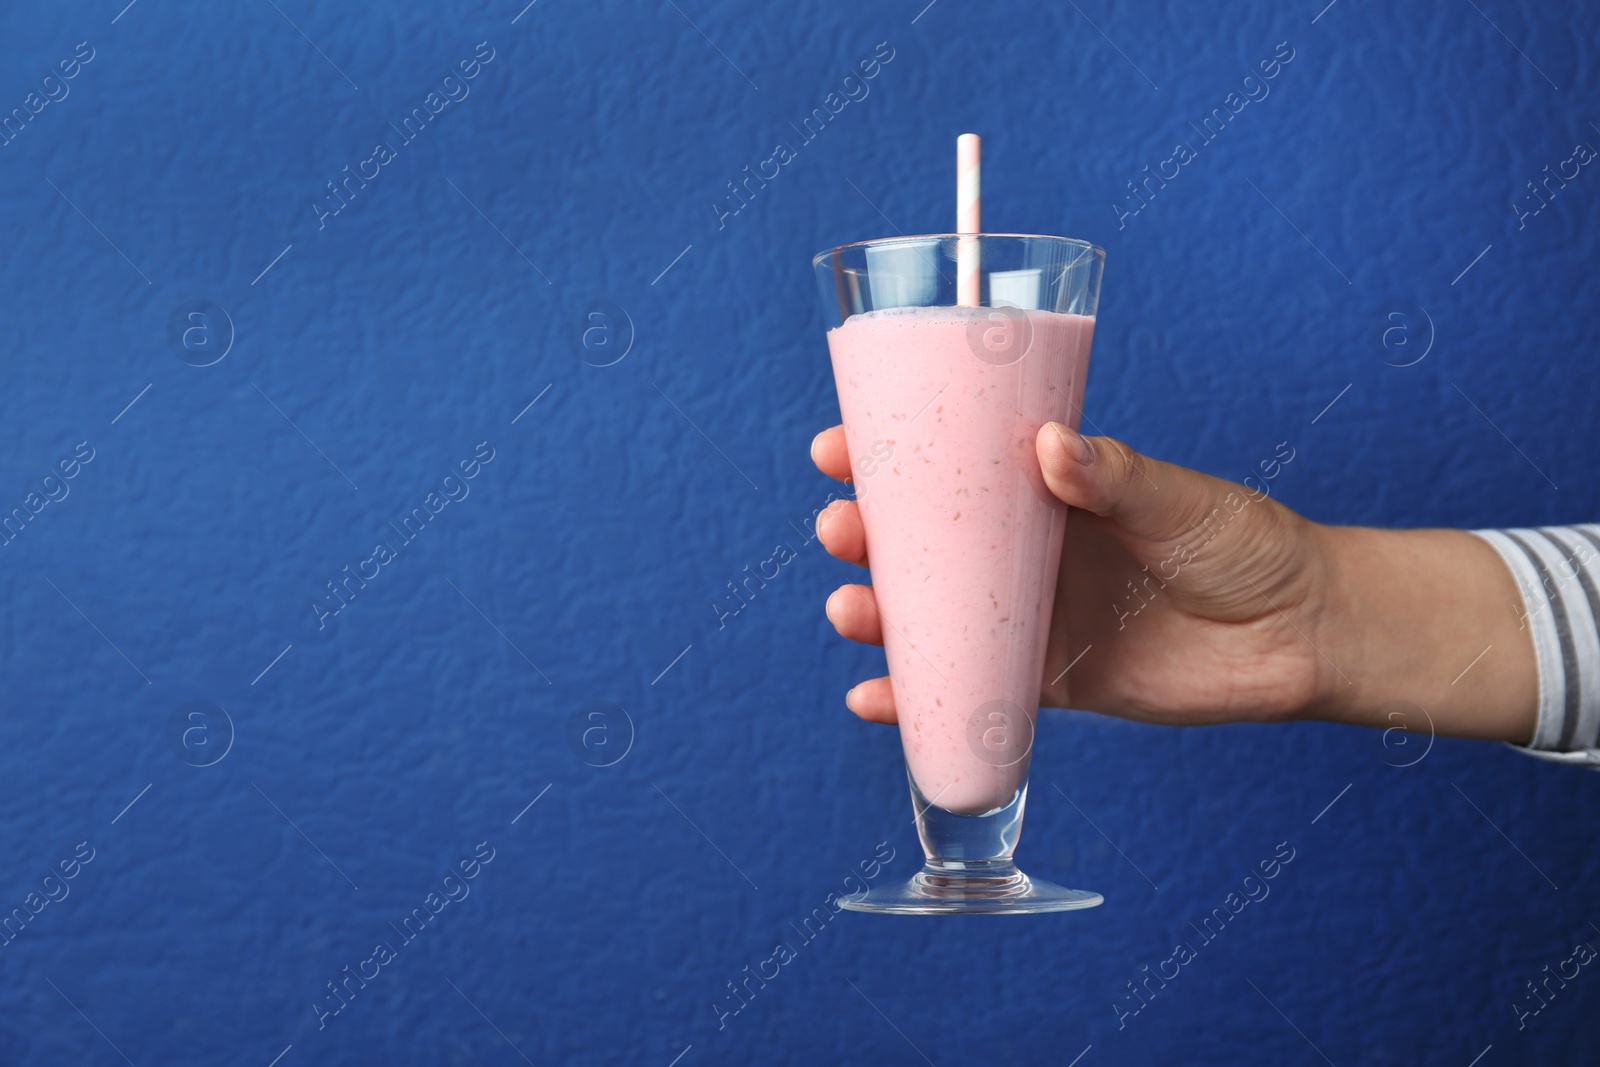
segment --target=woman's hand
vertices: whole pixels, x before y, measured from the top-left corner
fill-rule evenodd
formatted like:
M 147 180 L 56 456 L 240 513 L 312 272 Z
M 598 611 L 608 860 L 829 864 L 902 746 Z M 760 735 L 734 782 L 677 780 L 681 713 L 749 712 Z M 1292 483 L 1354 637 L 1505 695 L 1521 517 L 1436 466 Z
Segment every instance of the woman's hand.
M 1048 424 L 1037 435 L 1037 454 L 1047 486 L 1069 506 L 1041 702 L 1169 725 L 1282 720 L 1302 716 L 1394 727 L 1382 709 L 1408 702 L 1423 710 L 1436 732 L 1524 741 L 1531 735 L 1537 687 L 1529 638 L 1518 631 L 1516 586 L 1493 550 L 1470 534 L 1447 530 L 1390 531 L 1318 526 L 1268 497 L 1267 483 L 1249 488 L 1141 455 L 1113 438 L 1082 436 L 1060 424 Z M 869 586 L 846 586 L 829 597 L 826 613 L 843 637 L 881 645 L 882 629 Z M 832 555 L 866 566 L 865 532 L 855 502 L 839 501 L 817 517 L 817 535 Z M 891 682 L 885 677 L 862 682 L 847 694 L 846 703 L 860 718 L 896 722 Z M 843 427 L 834 426 L 814 439 L 811 455 L 823 473 L 847 481 L 850 468 Z M 1451 689 L 1450 679 L 1488 644 L 1503 650 L 1497 664 L 1479 663 L 1474 696 Z

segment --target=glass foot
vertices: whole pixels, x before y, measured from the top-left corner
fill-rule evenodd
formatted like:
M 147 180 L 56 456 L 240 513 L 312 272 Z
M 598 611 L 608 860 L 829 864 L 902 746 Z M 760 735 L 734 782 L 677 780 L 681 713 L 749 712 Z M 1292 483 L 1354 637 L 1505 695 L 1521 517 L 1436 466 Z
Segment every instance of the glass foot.
M 1011 863 L 988 865 L 969 865 L 955 869 L 929 864 L 905 883 L 873 887 L 863 894 L 837 898 L 842 907 L 852 911 L 904 914 L 1029 914 L 1084 909 L 1100 905 L 1105 900 L 1100 893 L 1065 888 L 1050 882 L 1029 878 Z

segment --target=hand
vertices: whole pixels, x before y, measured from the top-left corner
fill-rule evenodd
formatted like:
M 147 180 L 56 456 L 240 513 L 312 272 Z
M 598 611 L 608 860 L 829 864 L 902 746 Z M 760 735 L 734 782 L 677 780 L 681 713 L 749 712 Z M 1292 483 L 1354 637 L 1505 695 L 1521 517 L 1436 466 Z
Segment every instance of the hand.
M 1112 438 L 1083 436 L 1057 423 L 1041 428 L 1035 444 L 1045 483 L 1069 507 L 1040 703 L 1165 724 L 1284 720 L 1304 716 L 1390 727 L 1381 709 L 1399 700 L 1425 707 L 1437 732 L 1525 741 L 1531 733 L 1536 692 L 1531 647 L 1512 620 L 1516 588 L 1494 552 L 1472 535 L 1450 530 L 1390 531 L 1318 526 L 1270 498 L 1267 482 L 1252 489 L 1141 455 Z M 870 587 L 854 584 L 830 595 L 825 611 L 841 636 L 881 645 L 882 629 Z M 856 503 L 839 500 L 817 518 L 817 534 L 831 555 L 866 566 L 864 530 Z M 845 702 L 861 719 L 897 722 L 890 680 L 880 676 L 849 691 Z M 815 438 L 811 455 L 822 472 L 848 482 L 850 466 L 843 428 L 836 425 Z M 1452 675 L 1488 642 L 1505 648 L 1497 664 L 1481 666 L 1477 697 L 1446 689 Z
M 1276 502 L 1219 479 L 1144 457 L 1110 438 L 1087 438 L 1055 423 L 1041 429 L 1035 446 L 1049 490 L 1074 509 L 1068 515 L 1047 655 L 1042 703 L 1173 724 L 1284 717 L 1312 700 L 1325 665 L 1304 634 L 1323 601 L 1325 576 L 1307 522 Z M 843 637 L 881 645 L 881 627 L 869 586 L 839 589 L 827 602 L 827 615 Z M 817 533 L 830 554 L 865 566 L 865 539 L 858 506 L 841 500 L 818 517 Z M 876 678 L 854 688 L 845 702 L 859 716 L 877 722 L 896 722 L 889 679 Z M 811 452 L 822 472 L 844 479 L 850 471 L 842 426 L 818 435 Z

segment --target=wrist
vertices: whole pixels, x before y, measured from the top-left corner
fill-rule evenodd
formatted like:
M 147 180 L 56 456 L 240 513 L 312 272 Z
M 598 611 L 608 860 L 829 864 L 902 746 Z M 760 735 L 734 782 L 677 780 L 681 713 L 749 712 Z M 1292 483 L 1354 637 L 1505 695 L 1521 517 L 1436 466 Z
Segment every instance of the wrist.
M 1291 714 L 1291 718 L 1346 721 L 1355 699 L 1360 628 L 1353 624 L 1357 612 L 1350 568 L 1350 526 L 1328 526 L 1302 519 L 1301 553 L 1307 578 L 1307 590 L 1296 625 L 1313 649 L 1309 661 L 1309 699 Z
M 1331 526 L 1305 520 L 1301 534 L 1309 587 L 1300 626 L 1316 653 L 1312 663 L 1311 695 L 1303 707 L 1296 709 L 1295 718 L 1313 720 L 1354 721 L 1361 700 L 1359 680 L 1362 676 L 1361 626 L 1357 624 L 1360 603 L 1359 574 L 1353 564 L 1359 557 L 1359 528 Z
M 1525 743 L 1532 732 L 1538 689 L 1530 639 L 1512 603 L 1520 598 L 1513 579 L 1493 549 L 1476 536 L 1456 529 L 1386 529 L 1308 525 L 1308 566 L 1321 570 L 1313 586 L 1322 592 L 1303 627 L 1320 652 L 1314 694 L 1299 717 L 1387 728 L 1396 710 L 1403 716 L 1418 710 L 1437 734 Z

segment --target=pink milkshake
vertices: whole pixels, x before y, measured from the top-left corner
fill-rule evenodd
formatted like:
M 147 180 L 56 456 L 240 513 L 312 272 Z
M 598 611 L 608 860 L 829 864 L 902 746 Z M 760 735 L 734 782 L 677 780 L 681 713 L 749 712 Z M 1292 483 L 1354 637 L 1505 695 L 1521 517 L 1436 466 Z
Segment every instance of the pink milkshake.
M 1026 776 L 1066 513 L 1042 483 L 1034 443 L 1038 429 L 1049 420 L 1076 426 L 1095 321 L 1090 315 L 980 307 L 899 307 L 853 314 L 827 336 L 866 536 L 872 578 L 907 764 L 919 792 L 938 807 L 968 816 L 990 812 L 1012 802 Z

